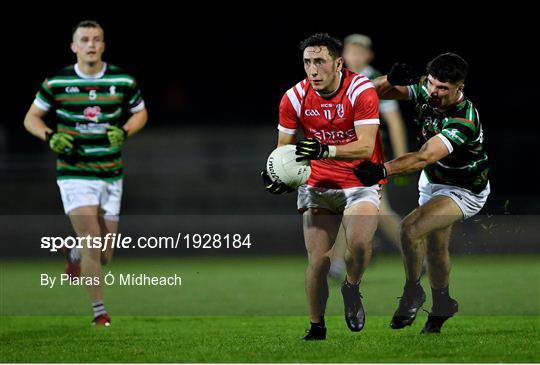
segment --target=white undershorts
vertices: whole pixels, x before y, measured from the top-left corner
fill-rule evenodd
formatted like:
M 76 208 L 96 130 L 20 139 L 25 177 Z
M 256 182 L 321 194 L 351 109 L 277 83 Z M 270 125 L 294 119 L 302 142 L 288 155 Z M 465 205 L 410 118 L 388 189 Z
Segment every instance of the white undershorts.
M 297 206 L 299 211 L 304 211 L 310 208 L 323 208 L 339 214 L 348 208 L 360 202 L 369 202 L 375 205 L 379 209 L 380 196 L 379 194 L 380 186 L 376 185 L 368 187 L 357 187 L 342 189 L 330 189 L 303 185 L 298 188 Z

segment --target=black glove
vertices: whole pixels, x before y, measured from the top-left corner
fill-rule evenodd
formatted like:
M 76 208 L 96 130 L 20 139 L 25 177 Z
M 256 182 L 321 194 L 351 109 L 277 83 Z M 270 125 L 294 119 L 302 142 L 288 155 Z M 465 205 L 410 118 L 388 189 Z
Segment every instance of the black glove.
M 323 159 L 328 157 L 329 151 L 328 145 L 323 144 L 316 139 L 311 138 L 307 138 L 300 141 L 296 144 L 296 155 L 301 156 L 301 157 L 296 158 L 297 163 L 304 160 L 316 160 Z
M 275 194 L 277 195 L 289 193 L 295 191 L 295 189 L 291 188 L 282 182 L 278 180 L 276 181 L 272 181 L 266 169 L 265 169 L 261 171 L 261 175 L 263 182 L 266 191 L 270 192 L 271 194 Z
M 383 164 L 377 164 L 370 161 L 363 161 L 354 169 L 354 173 L 359 180 L 366 186 L 371 186 L 379 183 L 379 181 L 387 177 L 387 173 L 386 169 Z
M 420 76 L 411 66 L 401 63 L 395 63 L 391 69 L 387 76 L 387 81 L 393 86 L 406 86 L 416 84 L 420 81 L 421 74 Z

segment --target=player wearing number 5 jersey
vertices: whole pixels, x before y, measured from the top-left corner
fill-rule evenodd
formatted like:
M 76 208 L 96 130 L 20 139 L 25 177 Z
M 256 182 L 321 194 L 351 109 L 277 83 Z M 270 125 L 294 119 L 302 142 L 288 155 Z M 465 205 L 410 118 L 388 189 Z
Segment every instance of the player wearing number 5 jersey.
M 96 21 L 82 21 L 74 28 L 71 48 L 77 57 L 77 62 L 48 77 L 42 84 L 24 120 L 24 125 L 29 132 L 46 142 L 52 151 L 57 154 L 57 180 L 65 211 L 69 215 L 73 228 L 79 237 L 104 237 L 109 233 L 117 233 L 121 199 L 123 170 L 121 152 L 124 140 L 137 132 L 147 123 L 147 112 L 135 79 L 116 66 L 102 62 L 102 55 L 105 49 L 104 31 Z M 68 252 L 66 271 L 71 277 L 101 277 L 101 264 L 111 261 L 113 248 L 109 247 L 103 253 L 98 249 L 85 246 L 80 253 L 75 248 Z M 93 324 L 110 325 L 110 320 L 103 303 L 103 291 L 101 285 L 87 285 L 88 291 L 93 305 L 94 317 Z M 44 120 L 48 113 L 55 122 L 54 128 L 48 127 Z

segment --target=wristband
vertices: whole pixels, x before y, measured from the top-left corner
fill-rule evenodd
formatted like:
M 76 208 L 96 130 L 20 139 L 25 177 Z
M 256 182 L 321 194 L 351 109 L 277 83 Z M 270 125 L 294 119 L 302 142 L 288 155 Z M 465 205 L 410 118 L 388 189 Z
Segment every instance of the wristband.
M 337 147 L 335 146 L 328 146 L 328 154 L 326 158 L 329 159 L 334 159 L 337 153 Z

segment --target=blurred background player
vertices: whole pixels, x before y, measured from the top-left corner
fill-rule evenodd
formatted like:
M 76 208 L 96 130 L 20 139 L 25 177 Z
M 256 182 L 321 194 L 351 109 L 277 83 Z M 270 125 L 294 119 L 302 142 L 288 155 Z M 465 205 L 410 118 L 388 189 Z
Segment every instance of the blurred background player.
M 53 152 L 57 153 L 57 180 L 65 212 L 69 217 L 74 230 L 79 237 L 104 237 L 108 233 L 117 233 L 122 191 L 122 166 L 121 149 L 126 138 L 138 132 L 147 123 L 147 112 L 136 81 L 119 68 L 103 61 L 102 56 L 105 50 L 104 31 L 96 21 L 82 21 L 73 29 L 71 49 L 77 58 L 77 63 L 67 67 L 45 79 L 25 117 L 24 126 L 33 135 L 45 141 Z M 113 250 L 110 246 L 103 252 L 98 248 L 90 248 L 83 244 L 82 251 L 75 249 L 68 251 L 66 271 L 72 278 L 82 276 L 102 279 L 101 265 L 111 261 Z M 94 312 L 93 324 L 109 326 L 110 320 L 104 306 L 102 285 L 87 285 Z M 46 115 L 51 116 L 56 125 L 54 129 L 45 124 Z
M 381 134 L 384 145 L 385 158 L 401 156 L 408 152 L 407 132 L 404 121 L 400 112 L 398 102 L 394 100 L 380 100 L 379 110 L 382 121 L 381 128 Z M 347 68 L 372 80 L 383 75 L 370 65 L 374 57 L 371 38 L 361 34 L 351 34 L 344 39 L 343 57 Z M 388 183 L 385 187 L 386 192 L 382 192 L 380 206 L 379 229 L 391 244 L 401 251 L 401 246 L 399 238 L 399 228 L 401 217 L 391 208 L 387 192 L 390 187 Z M 340 228 L 333 250 L 331 267 L 329 275 L 334 278 L 341 280 L 345 265 L 343 258 L 346 246 L 343 228 Z M 401 181 L 393 181 L 394 184 L 401 185 L 408 181 L 408 177 L 401 177 Z
M 306 274 L 306 290 L 309 306 L 311 327 L 304 340 L 322 340 L 326 338 L 324 314 L 329 293 L 327 277 L 330 267 L 330 256 L 337 232 L 341 224 L 345 227 L 347 247 L 345 256 L 347 274 L 341 288 L 344 302 L 346 323 L 350 330 L 356 332 L 364 327 L 365 317 L 359 288 L 363 274 L 370 261 L 372 249 L 372 239 L 377 227 L 380 181 L 370 185 L 363 185 L 354 174 L 354 168 L 362 159 L 379 163 L 383 161 L 382 144 L 379 132 L 379 100 L 370 79 L 343 68 L 342 45 L 340 41 L 326 34 L 316 34 L 303 41 L 300 46 L 307 78 L 295 85 L 284 94 L 279 107 L 278 146 L 296 143 L 296 131 L 301 128 L 306 138 L 295 144 L 298 160 L 311 160 L 311 174 L 307 183 L 299 188 L 297 206 L 303 217 L 304 238 L 308 256 L 308 266 Z M 289 188 L 279 181 L 272 183 L 265 169 L 262 174 L 266 190 L 275 194 L 290 192 Z
M 488 176 L 489 166 L 479 114 L 471 101 L 466 98 L 463 92 L 468 71 L 468 64 L 458 54 L 446 53 L 438 56 L 428 63 L 425 76 L 419 78 L 411 67 L 403 64 L 396 64 L 387 76 L 378 77 L 374 82 L 380 97 L 414 101 L 416 105 L 416 124 L 421 147 L 419 151 L 410 153 L 382 164 L 363 161 L 356 170 L 358 178 L 366 184 L 391 176 L 423 170 L 418 184 L 419 192 L 419 207 L 412 211 L 402 222 L 401 235 L 406 281 L 399 305 L 389 325 L 396 330 L 412 324 L 419 309 L 425 301 L 425 294 L 420 284 L 422 262 L 426 256 L 432 293 L 433 305 L 422 333 L 439 333 L 445 321 L 458 311 L 458 302 L 449 296 L 450 257 L 448 249 L 452 228 L 455 222 L 472 217 L 482 209 L 490 192 Z

